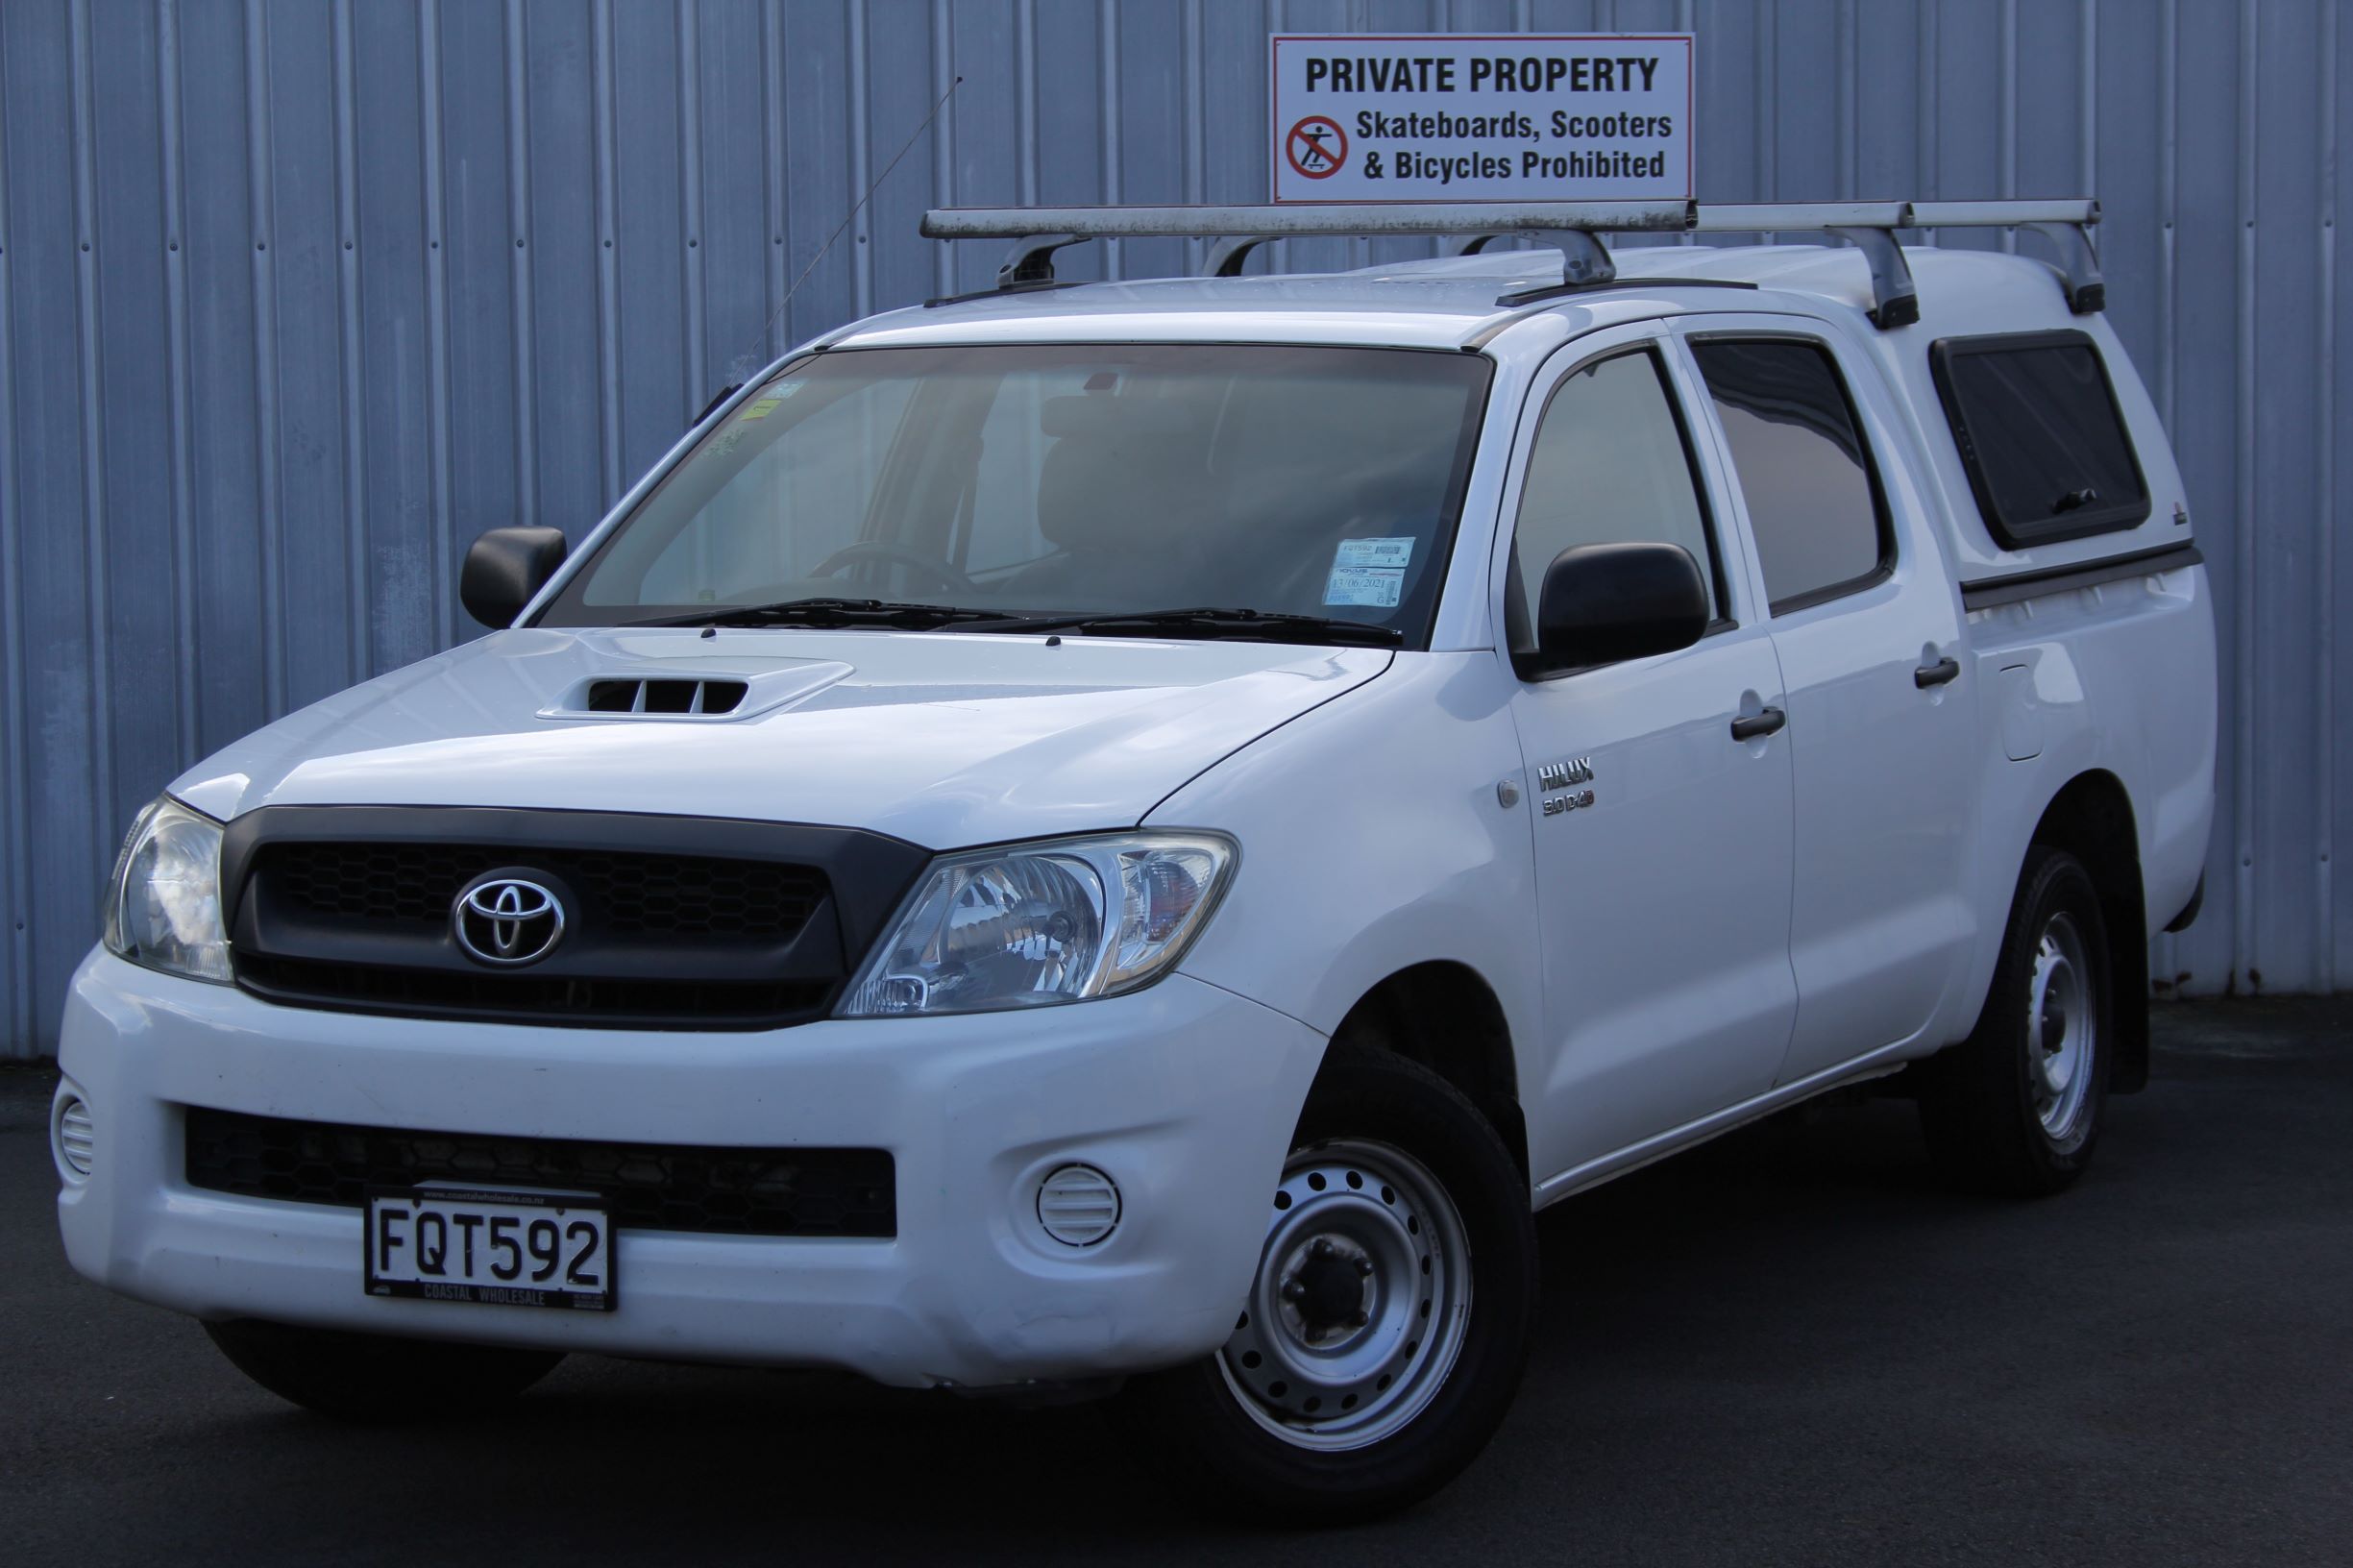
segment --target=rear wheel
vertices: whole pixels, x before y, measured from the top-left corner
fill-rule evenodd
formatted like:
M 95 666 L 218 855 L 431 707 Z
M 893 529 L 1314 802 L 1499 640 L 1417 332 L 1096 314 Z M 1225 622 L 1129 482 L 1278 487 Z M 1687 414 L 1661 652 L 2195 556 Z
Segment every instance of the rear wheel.
M 1984 1009 L 1970 1039 L 1924 1064 L 1920 1108 L 1931 1153 L 1948 1174 L 1971 1189 L 2025 1197 L 2051 1192 L 2071 1184 L 2088 1164 L 2098 1135 L 2113 1053 L 2114 996 L 2105 928 L 2096 886 L 2081 863 L 2063 851 L 2039 845 L 2029 852 Z
M 1537 1267 L 1527 1185 L 1493 1128 L 1453 1086 L 1406 1060 L 1366 1052 L 1331 1062 L 1311 1099 L 1271 1203 L 1258 1266 L 1230 1340 L 1204 1361 L 1133 1382 L 1120 1407 L 1132 1429 L 1198 1486 L 1212 1506 L 1319 1524 L 1379 1516 L 1434 1492 L 1477 1456 L 1506 1413 L 1520 1378 L 1533 1309 Z
M 204 1325 L 207 1333 L 237 1369 L 273 1394 L 318 1413 L 351 1421 L 402 1421 L 458 1414 L 477 1414 L 509 1401 L 547 1375 L 563 1359 L 561 1353 L 407 1339 L 239 1319 Z

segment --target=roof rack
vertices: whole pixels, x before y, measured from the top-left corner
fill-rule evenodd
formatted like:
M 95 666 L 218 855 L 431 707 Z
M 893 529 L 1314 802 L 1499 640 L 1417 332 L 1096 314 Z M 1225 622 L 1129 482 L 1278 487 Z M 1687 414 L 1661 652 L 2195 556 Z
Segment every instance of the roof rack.
M 2101 217 L 2096 198 L 2047 200 L 1720 204 L 1675 201 L 1532 202 L 1404 205 L 1090 207 L 932 209 L 919 231 L 928 238 L 1011 238 L 1017 242 L 996 275 L 998 291 L 1054 286 L 1053 253 L 1096 238 L 1170 237 L 1213 240 L 1202 270 L 1204 277 L 1238 277 L 1250 251 L 1271 240 L 1307 237 L 1434 237 L 1446 241 L 1454 255 L 1475 254 L 1496 239 L 1517 236 L 1560 248 L 1561 284 L 1502 296 L 1498 305 L 1520 305 L 1556 292 L 1605 285 L 1616 280 L 1615 264 L 1597 234 L 1650 233 L 1754 233 L 1845 241 L 1865 252 L 1874 286 L 1870 319 L 1884 331 L 1919 320 L 1917 292 L 1896 233 L 1906 229 L 2026 228 L 2042 233 L 2057 246 L 2059 274 L 2071 311 L 2081 315 L 2104 308 L 2104 287 L 2090 232 Z

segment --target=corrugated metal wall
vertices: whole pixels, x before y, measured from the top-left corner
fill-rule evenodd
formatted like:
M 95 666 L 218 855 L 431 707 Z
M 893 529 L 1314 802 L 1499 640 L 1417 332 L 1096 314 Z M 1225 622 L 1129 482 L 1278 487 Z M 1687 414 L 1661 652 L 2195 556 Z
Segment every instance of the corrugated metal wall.
M 2331 989 L 2353 972 L 2353 884 L 2332 864 L 2352 641 L 2333 634 L 2347 577 L 2335 452 L 2353 408 L 2334 228 L 2348 29 L 2332 0 L 0 0 L 0 1050 L 51 1050 L 66 974 L 93 936 L 97 886 L 129 816 L 183 765 L 271 717 L 466 636 L 453 563 L 475 531 L 521 518 L 581 533 L 720 384 L 844 318 L 989 280 L 998 249 L 919 241 L 919 212 L 941 203 L 1261 200 L 1266 195 L 1264 35 L 1271 30 L 1695 30 L 1700 37 L 1700 195 L 1708 200 L 2099 193 L 2112 310 L 2172 429 L 2219 596 L 2224 679 L 2223 795 L 2204 919 L 2158 957 L 2188 991 Z M 1062 263 L 1140 277 L 1184 267 L 1187 244 L 1140 241 Z M 1297 243 L 1288 267 L 1367 261 L 1409 248 Z M 823 249 L 875 179 L 873 200 Z

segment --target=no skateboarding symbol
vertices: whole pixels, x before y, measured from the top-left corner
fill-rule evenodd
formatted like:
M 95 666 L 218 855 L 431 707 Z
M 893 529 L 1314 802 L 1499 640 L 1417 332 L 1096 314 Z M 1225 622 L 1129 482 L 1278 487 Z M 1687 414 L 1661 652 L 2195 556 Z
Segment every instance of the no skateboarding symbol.
M 1348 144 L 1345 135 L 1336 121 L 1321 115 L 1312 115 L 1302 119 L 1291 127 L 1286 139 L 1286 156 L 1292 169 L 1303 178 L 1317 180 L 1326 179 L 1337 172 L 1346 162 Z

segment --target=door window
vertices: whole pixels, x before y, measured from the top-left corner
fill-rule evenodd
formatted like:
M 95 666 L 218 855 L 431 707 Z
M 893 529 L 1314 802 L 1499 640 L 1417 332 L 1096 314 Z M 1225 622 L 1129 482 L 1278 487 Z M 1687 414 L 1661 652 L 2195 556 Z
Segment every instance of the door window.
M 1533 608 L 1539 603 L 1544 575 L 1560 551 L 1582 545 L 1662 542 L 1679 546 L 1691 554 L 1708 584 L 1711 619 L 1724 617 L 1720 572 L 1681 422 L 1655 355 L 1640 350 L 1591 362 L 1570 374 L 1552 394 L 1541 417 L 1516 520 L 1507 608 L 1512 645 L 1519 652 L 1532 649 Z
M 1734 341 L 1708 338 L 1691 345 L 1722 424 L 1746 503 L 1772 611 L 1787 614 L 1877 581 L 1894 563 L 1893 535 L 1852 404 L 1829 353 L 1818 343 L 1788 340 Z

